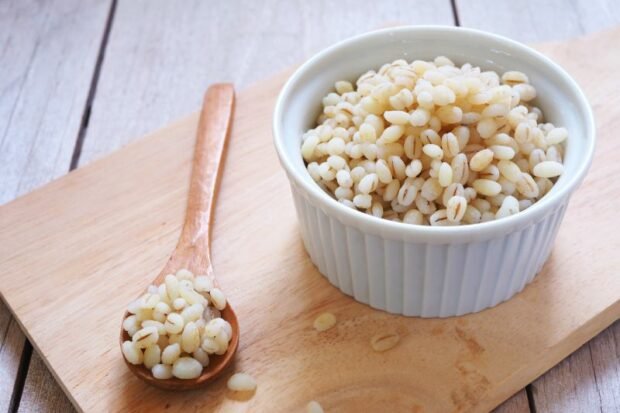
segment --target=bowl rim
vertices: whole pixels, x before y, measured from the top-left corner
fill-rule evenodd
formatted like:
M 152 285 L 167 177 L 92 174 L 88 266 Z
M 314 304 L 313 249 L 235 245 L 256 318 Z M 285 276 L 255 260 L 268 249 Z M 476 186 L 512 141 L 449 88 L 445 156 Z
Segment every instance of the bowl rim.
M 583 179 L 592 161 L 595 145 L 595 123 L 591 107 L 585 95 L 574 79 L 560 66 L 548 57 L 528 46 L 503 36 L 475 29 L 450 26 L 425 25 L 380 29 L 354 36 L 329 46 L 313 56 L 296 69 L 286 82 L 278 96 L 275 106 L 272 122 L 273 140 L 280 161 L 292 183 L 301 188 L 330 215 L 338 217 L 341 221 L 362 229 L 366 232 L 371 232 L 394 238 L 405 238 L 420 241 L 450 242 L 465 238 L 493 237 L 500 233 L 507 233 L 539 221 L 551 212 L 576 189 Z M 285 104 L 295 87 L 308 71 L 343 48 L 350 47 L 376 37 L 391 37 L 403 33 L 446 34 L 454 36 L 467 35 L 501 43 L 506 47 L 530 56 L 553 71 L 570 88 L 573 95 L 578 98 L 575 102 L 583 117 L 586 142 L 579 158 L 580 162 L 575 172 L 568 177 L 563 186 L 556 191 L 552 191 L 525 210 L 511 216 L 482 223 L 454 226 L 412 225 L 376 217 L 343 205 L 320 188 L 314 181 L 310 182 L 302 177 L 287 153 L 284 144 L 285 137 L 282 128 L 282 120 L 285 114 Z

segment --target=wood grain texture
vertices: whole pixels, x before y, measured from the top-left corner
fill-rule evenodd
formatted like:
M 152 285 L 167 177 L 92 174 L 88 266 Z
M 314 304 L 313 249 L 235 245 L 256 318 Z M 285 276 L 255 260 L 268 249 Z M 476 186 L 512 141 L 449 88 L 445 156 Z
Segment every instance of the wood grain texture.
M 457 9 L 461 24 L 466 27 L 472 27 L 499 33 L 521 41 L 542 41 L 567 39 L 620 24 L 620 3 L 613 0 L 581 0 L 565 1 L 557 0 L 533 2 L 525 0 L 496 1 L 490 0 L 457 0 Z M 610 352 L 610 345 L 596 345 L 603 339 L 597 337 L 591 344 L 584 347 L 535 382 L 533 388 L 534 399 L 538 412 L 592 411 L 615 412 L 620 410 L 620 381 L 618 374 L 620 363 L 617 353 Z M 620 328 L 616 326 L 603 333 L 601 337 L 609 337 L 614 335 L 614 330 Z M 599 375 L 595 374 L 594 360 L 599 360 L 598 370 L 602 370 Z M 603 359 L 608 363 L 604 366 L 599 364 Z
M 144 410 L 167 403 L 170 410 L 202 408 L 215 411 L 261 411 L 276 404 L 286 411 L 298 410 L 310 399 L 317 399 L 329 410 L 425 407 L 427 411 L 486 411 L 542 373 L 620 316 L 620 281 L 611 270 L 620 266 L 616 234 L 608 232 L 608 215 L 620 206 L 613 194 L 619 184 L 603 178 L 620 172 L 620 164 L 610 161 L 619 144 L 612 133 L 620 124 L 612 109 L 620 102 L 613 86 L 620 61 L 607 50 L 620 39 L 620 31 L 544 49 L 581 80 L 593 104 L 601 131 L 592 170 L 572 200 L 552 255 L 540 276 L 521 295 L 493 309 L 464 317 L 440 320 L 399 317 L 372 310 L 342 295 L 317 273 L 304 253 L 284 175 L 271 148 L 270 124 L 273 100 L 284 79 L 276 77 L 240 93 L 215 221 L 213 259 L 221 282 L 239 316 L 242 342 L 234 368 L 257 376 L 260 388 L 252 399 L 240 402 L 225 390 L 225 377 L 215 382 L 207 393 L 163 394 L 133 378 L 124 365 L 116 344 L 119 317 L 126 303 L 138 293 L 164 263 L 179 234 L 187 195 L 187 182 L 197 120 L 195 115 L 3 207 L 0 211 L 0 290 L 75 402 L 87 411 L 116 411 L 138 406 Z M 368 338 L 388 322 L 404 336 L 398 347 L 381 355 L 369 352 Z M 327 308 L 340 318 L 337 327 L 321 335 L 310 327 L 315 316 Z M 47 293 L 52 287 L 64 289 L 62 301 Z M 609 202 L 590 202 L 598 196 L 606 196 Z M 597 64 L 598 79 L 588 76 Z M 583 63 L 593 52 L 597 59 Z M 71 348 L 61 344 L 71 337 Z
M 169 120 L 194 109 L 198 103 L 201 87 L 218 80 L 229 80 L 242 87 L 282 68 L 297 63 L 317 50 L 332 43 L 360 32 L 393 22 L 413 24 L 453 24 L 452 11 L 448 1 L 431 3 L 419 1 L 412 7 L 402 8 L 399 1 L 384 1 L 379 8 L 377 3 L 367 2 L 362 8 L 358 1 L 334 2 L 321 1 L 309 2 L 298 1 L 294 2 L 268 1 L 259 7 L 251 3 L 242 7 L 236 2 L 210 4 L 208 8 L 200 3 L 186 3 L 187 10 L 155 2 L 120 2 L 108 49 L 89 130 L 80 161 L 84 164 L 119 147 L 146 132 L 163 125 Z M 126 87 L 137 80 L 122 75 L 129 70 L 130 75 L 139 69 L 143 80 L 153 82 L 147 87 Z M 217 15 L 217 30 L 199 24 L 210 14 Z M 507 403 L 507 407 L 498 407 L 497 413 L 517 411 L 508 406 L 523 406 L 523 403 Z M 211 53 L 200 53 L 199 50 L 217 51 L 217 59 L 213 59 Z M 347 9 L 347 25 L 339 22 Z M 527 400 L 524 390 L 515 400 Z M 189 60 L 190 64 L 179 66 L 176 62 Z M 257 14 L 265 17 L 263 21 L 254 18 Z M 230 24 L 234 18 L 242 24 Z M 134 19 L 139 12 L 141 19 Z
M 19 404 L 18 413 L 29 413 L 33 412 L 42 413 L 69 413 L 75 411 L 71 403 L 53 377 L 38 354 L 33 352 L 27 377 L 24 386 L 22 397 Z
M 593 339 L 589 344 L 596 382 L 596 384 L 600 399 L 601 411 L 605 413 L 617 412 L 620 408 L 620 321 L 616 323 Z
M 150 284 L 155 285 L 164 284 L 166 277 L 182 269 L 186 269 L 194 273 L 214 277 L 214 285 L 219 287 L 219 283 L 214 272 L 211 255 L 212 229 L 219 183 L 221 179 L 225 150 L 229 139 L 235 101 L 235 92 L 232 84 L 214 84 L 206 91 L 200 114 L 192 163 L 184 222 L 178 242 L 169 259 L 159 274 Z M 143 365 L 135 365 L 124 359 L 126 366 L 140 379 L 153 386 L 166 390 L 186 391 L 203 388 L 221 374 L 233 362 L 239 341 L 239 325 L 234 309 L 229 302 L 221 312 L 221 317 L 229 323 L 232 331 L 226 351 L 218 357 L 210 358 L 208 365 L 197 378 L 183 380 L 172 377 L 168 379 L 155 379 L 151 371 Z M 132 338 L 121 328 L 120 345 Z M 124 318 L 130 317 L 130 313 L 126 311 Z
M 587 344 L 568 357 L 532 384 L 532 391 L 538 412 L 558 413 L 575 411 L 584 412 L 602 412 L 601 403 L 597 389 L 597 385 L 590 357 L 589 345 Z
M 9 411 L 14 394 L 13 391 L 25 342 L 25 338 L 15 320 L 13 319 L 5 305 L 0 300 L 0 373 L 0 411 L 4 412 Z
M 493 413 L 531 413 L 525 389 L 519 391 L 509 399 L 504 402 L 495 409 L 494 408 Z
M 215 2 L 195 0 L 179 3 L 162 0 L 119 0 L 95 99 L 91 118 L 80 161 L 80 166 L 112 151 L 144 134 L 192 112 L 200 105 L 203 91 L 213 82 L 231 81 L 239 88 L 298 63 L 319 49 L 344 38 L 376 28 L 390 21 L 415 24 L 428 23 L 453 25 L 450 0 L 432 2 L 417 0 L 404 7 L 399 0 L 361 3 L 357 0 L 330 1 L 276 0 L 253 2 L 238 0 Z
M 242 85 L 298 61 L 315 50 L 332 42 L 391 20 L 419 23 L 451 24 L 451 9 L 448 0 L 443 0 L 438 6 L 419 1 L 415 8 L 399 14 L 397 1 L 391 1 L 381 8 L 374 6 L 373 16 L 368 15 L 352 1 L 331 5 L 324 1 L 308 5 L 303 2 L 266 1 L 261 5 L 239 1 L 210 3 L 196 1 L 179 6 L 164 1 L 120 2 L 122 12 L 115 24 L 115 47 L 108 51 L 112 69 L 105 68 L 104 73 L 109 75 L 108 87 L 130 89 L 130 97 L 99 93 L 105 123 L 116 118 L 115 130 L 89 135 L 86 147 L 81 157 L 82 163 L 92 158 L 89 147 L 102 145 L 106 153 L 126 142 L 195 108 L 206 85 L 217 79 L 228 79 Z M 10 31 L 0 31 L 0 63 L 3 73 L 0 83 L 0 118 L 8 121 L 6 125 L 0 120 L 0 204 L 67 172 L 76 139 L 110 0 L 92 1 L 57 0 L 50 2 L 0 2 L 0 27 L 11 27 Z M 27 387 L 24 391 L 40 391 L 42 395 L 24 395 L 38 401 L 47 394 L 44 383 L 50 376 L 39 370 L 43 364 L 33 362 L 30 374 L 38 377 L 39 385 Z M 354 8 L 347 25 L 339 24 L 337 13 L 327 20 L 323 14 L 334 8 L 342 12 L 349 7 Z M 21 336 L 19 328 L 12 328 L 11 343 Z M 0 387 L 0 393 L 10 396 L 11 388 Z M 115 138 L 119 132 L 125 138 L 119 143 Z M 11 372 L 11 367 L 0 364 L 0 369 Z M 58 386 L 51 380 L 48 386 L 54 390 Z M 298 47 L 300 42 L 306 46 L 302 51 Z M 203 24 L 213 16 L 212 24 Z M 3 380 L 3 386 L 15 380 Z M 19 356 L 9 362 L 19 363 Z
M 84 109 L 109 7 L 109 1 L 95 0 L 59 0 L 42 2 L 30 0 L 26 1 L 0 1 L 0 63 L 2 74 L 0 81 L 0 205 L 68 172 Z
M 581 35 L 609 28 L 620 24 L 620 3 L 615 0 L 548 0 L 540 1 L 518 0 L 456 0 L 457 11 L 461 26 L 481 29 L 504 35 L 523 42 L 537 42 L 555 40 L 566 40 Z
M 620 407 L 620 382 L 617 378 L 620 367 L 620 358 L 617 351 L 608 352 L 616 343 L 604 345 L 598 340 L 605 340 L 605 337 L 615 336 L 615 331 L 619 328 L 617 323 L 589 344 L 585 345 L 553 369 L 532 383 L 533 397 L 538 412 L 564 412 L 568 411 L 591 412 L 617 412 Z M 596 82 L 586 92 L 595 110 L 599 133 L 601 133 L 601 125 L 615 121 L 617 112 L 600 110 L 606 103 L 596 101 L 594 96 L 601 93 L 607 87 L 604 82 Z M 618 33 L 617 29 L 591 35 L 586 38 L 573 41 L 573 45 L 582 47 L 585 41 L 595 44 L 597 48 L 611 50 L 617 46 L 611 33 Z M 561 59 L 567 59 L 575 55 L 569 43 L 552 43 L 542 47 L 542 51 L 556 55 Z M 592 62 L 584 59 L 581 71 L 595 70 L 601 62 Z M 608 364 L 602 365 L 601 360 L 607 360 Z M 609 156 L 616 154 L 618 150 L 613 150 Z
M 1 69 L 0 84 L 0 204 L 5 203 L 64 174 L 68 171 L 86 100 L 110 1 L 53 0 L 44 2 L 28 1 L 0 1 L 0 64 Z M 0 396 L 0 411 L 6 411 L 12 395 L 18 367 L 26 339 L 15 321 L 11 319 L 7 308 L 0 302 Z M 53 380 L 50 385 L 58 389 Z
M 611 326 L 556 366 L 539 379 L 534 382 L 532 386 L 534 398 L 538 412 L 560 413 L 570 411 L 614 413 L 620 409 L 620 321 Z

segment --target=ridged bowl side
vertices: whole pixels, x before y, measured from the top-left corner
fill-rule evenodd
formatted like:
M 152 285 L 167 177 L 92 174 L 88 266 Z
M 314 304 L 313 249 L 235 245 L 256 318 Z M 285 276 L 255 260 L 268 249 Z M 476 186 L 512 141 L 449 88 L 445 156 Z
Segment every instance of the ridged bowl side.
M 345 224 L 327 214 L 293 185 L 291 186 L 304 245 L 312 261 L 327 279 L 344 293 L 374 308 L 407 316 L 446 317 L 476 312 L 503 302 L 522 290 L 542 268 L 549 255 L 569 198 L 564 199 L 542 219 L 524 228 L 482 241 L 439 244 L 416 243 L 382 237 Z

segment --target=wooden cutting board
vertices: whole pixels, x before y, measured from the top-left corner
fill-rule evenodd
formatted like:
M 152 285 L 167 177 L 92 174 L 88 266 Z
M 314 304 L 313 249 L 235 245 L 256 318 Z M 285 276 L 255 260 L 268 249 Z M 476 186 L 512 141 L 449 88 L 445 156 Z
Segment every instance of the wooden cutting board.
M 620 54 L 612 52 L 620 42 L 620 29 L 569 42 L 544 45 L 539 48 L 566 67 L 583 86 L 595 109 L 599 133 L 595 159 L 588 177 L 573 198 L 549 262 L 534 282 L 512 300 L 477 314 L 447 319 L 420 319 L 390 315 L 359 304 L 332 287 L 315 269 L 302 247 L 288 185 L 271 144 L 271 116 L 274 100 L 287 75 L 276 76 L 240 93 L 215 221 L 214 264 L 219 278 L 240 319 L 241 343 L 235 365 L 218 381 L 204 390 L 185 393 L 164 392 L 147 386 L 128 373 L 116 342 L 124 308 L 161 269 L 176 241 L 183 218 L 197 118 L 196 114 L 0 208 L 0 293 L 76 407 L 85 411 L 150 411 L 154 409 L 215 411 L 300 412 L 309 400 L 319 400 L 327 412 L 350 411 L 466 412 L 491 410 L 620 317 L 620 236 L 614 227 L 620 207 L 620 161 L 620 115 Z M 260 383 L 254 398 L 242 400 L 226 390 L 225 381 L 233 371 L 247 371 Z M 395 329 L 403 338 L 396 348 L 380 355 L 370 350 L 369 337 L 386 329 Z M 321 334 L 313 330 L 312 321 L 323 310 L 337 314 L 338 326 Z

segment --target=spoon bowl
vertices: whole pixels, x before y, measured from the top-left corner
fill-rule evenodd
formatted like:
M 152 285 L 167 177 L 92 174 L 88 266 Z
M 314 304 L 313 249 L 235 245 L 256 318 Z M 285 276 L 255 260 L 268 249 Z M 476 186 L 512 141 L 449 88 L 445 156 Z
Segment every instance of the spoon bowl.
M 231 324 L 233 334 L 227 350 L 225 354 L 209 356 L 210 361 L 208 366 L 204 368 L 202 374 L 198 377 L 194 379 L 179 379 L 175 378 L 165 379 L 158 379 L 154 378 L 150 370 L 143 365 L 134 365 L 130 363 L 123 357 L 127 366 L 134 375 L 151 385 L 166 390 L 189 390 L 198 388 L 216 378 L 232 361 L 238 347 L 239 339 L 239 329 L 237 317 L 229 304 L 225 309 L 221 311 L 222 317 Z M 120 343 L 132 339 L 126 331 L 122 330 L 120 338 Z M 126 313 L 125 317 L 130 314 Z
M 220 288 L 214 275 L 210 252 L 210 239 L 213 214 L 222 161 L 230 128 L 234 103 L 234 90 L 231 84 L 217 84 L 210 87 L 205 94 L 198 126 L 187 207 L 183 226 L 177 246 L 163 269 L 153 282 L 155 286 L 163 283 L 167 274 L 173 274 L 182 269 L 187 269 L 196 275 L 208 275 L 214 280 L 214 286 Z M 221 312 L 221 317 L 231 324 L 232 336 L 226 352 L 221 355 L 210 355 L 208 364 L 196 379 L 156 379 L 145 365 L 134 365 L 123 359 L 131 372 L 145 382 L 156 387 L 169 390 L 191 390 L 202 386 L 214 379 L 232 362 L 239 344 L 239 327 L 236 315 L 228 299 L 226 306 Z M 132 338 L 121 326 L 120 344 Z M 130 313 L 126 312 L 122 320 L 128 317 Z

